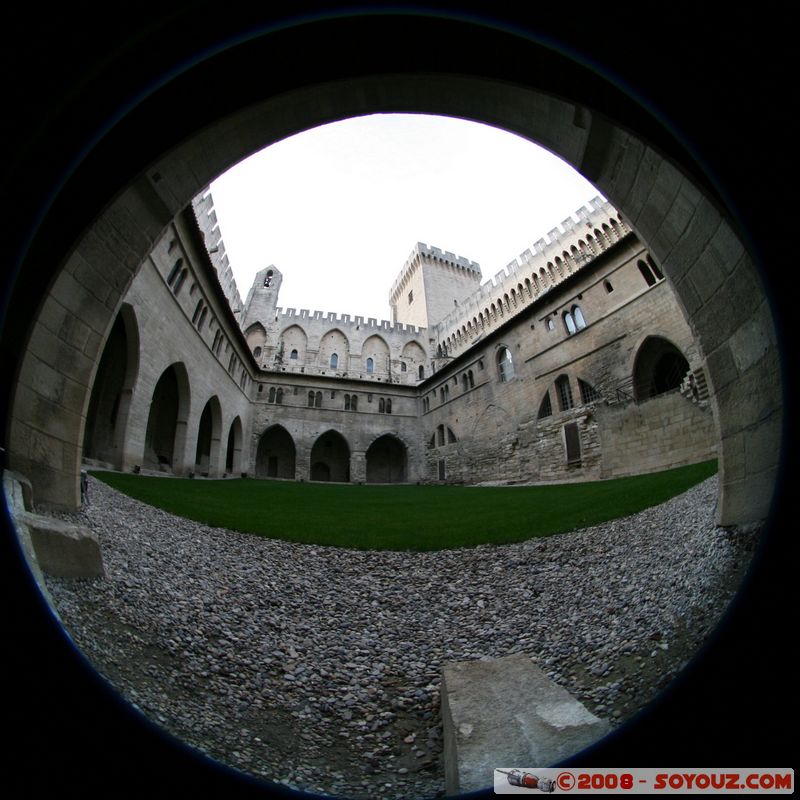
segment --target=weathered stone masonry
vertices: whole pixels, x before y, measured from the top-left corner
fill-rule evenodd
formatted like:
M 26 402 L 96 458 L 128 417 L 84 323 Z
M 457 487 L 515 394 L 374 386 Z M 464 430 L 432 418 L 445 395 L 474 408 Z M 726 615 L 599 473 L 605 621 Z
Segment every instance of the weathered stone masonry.
M 605 478 L 696 462 L 715 454 L 715 426 L 706 398 L 688 388 L 689 375 L 704 384 L 704 364 L 689 328 L 658 266 L 611 206 L 597 199 L 483 285 L 478 264 L 418 242 L 390 293 L 393 322 L 278 307 L 282 274 L 273 264 L 259 272 L 243 304 L 232 278 L 208 191 L 170 225 L 138 273 L 125 298 L 106 350 L 93 390 L 84 442 L 84 458 L 120 469 L 218 477 L 244 474 L 288 479 L 366 482 L 525 482 Z

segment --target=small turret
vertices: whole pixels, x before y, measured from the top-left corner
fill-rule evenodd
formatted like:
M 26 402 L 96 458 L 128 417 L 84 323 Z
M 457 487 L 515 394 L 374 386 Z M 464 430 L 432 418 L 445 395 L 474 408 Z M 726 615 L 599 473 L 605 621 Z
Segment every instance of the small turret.
M 254 323 L 258 322 L 263 324 L 275 318 L 277 305 L 282 279 L 282 274 L 275 266 L 271 265 L 257 273 L 246 300 L 241 325 L 242 329 L 246 330 Z

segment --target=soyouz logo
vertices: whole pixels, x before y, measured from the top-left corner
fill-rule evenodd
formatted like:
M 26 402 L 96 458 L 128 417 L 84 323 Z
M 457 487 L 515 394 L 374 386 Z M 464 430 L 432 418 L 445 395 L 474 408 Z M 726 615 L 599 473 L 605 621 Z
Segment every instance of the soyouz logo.
M 496 768 L 494 772 L 494 793 L 499 794 L 530 794 L 534 792 L 554 793 L 649 794 L 671 793 L 738 794 L 792 794 L 794 790 L 794 769 L 763 768 L 745 769 L 741 768 L 723 769 L 714 768 L 590 769 L 528 768 Z

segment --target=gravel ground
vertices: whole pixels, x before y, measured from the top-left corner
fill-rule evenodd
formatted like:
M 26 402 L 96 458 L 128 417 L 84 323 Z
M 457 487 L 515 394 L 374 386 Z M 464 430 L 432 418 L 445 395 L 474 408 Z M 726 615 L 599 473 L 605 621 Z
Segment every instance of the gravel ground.
M 305 790 L 346 797 L 424 798 L 444 794 L 439 686 L 442 663 L 524 653 L 599 716 L 619 724 L 652 699 L 683 666 L 718 620 L 750 559 L 756 531 L 733 533 L 713 526 L 717 481 L 715 476 L 673 500 L 630 517 L 573 532 L 518 544 L 428 553 L 363 552 L 274 541 L 205 526 L 149 507 L 90 478 L 90 503 L 82 513 L 64 517 L 91 527 L 99 537 L 107 572 L 106 579 L 72 581 L 47 577 L 47 587 L 62 621 L 79 648 L 128 700 L 178 738 L 236 769 Z

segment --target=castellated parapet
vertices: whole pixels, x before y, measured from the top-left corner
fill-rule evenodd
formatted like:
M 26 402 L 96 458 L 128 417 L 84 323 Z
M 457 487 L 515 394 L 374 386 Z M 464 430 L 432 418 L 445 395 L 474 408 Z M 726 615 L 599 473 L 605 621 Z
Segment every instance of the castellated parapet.
M 631 232 L 612 204 L 596 196 L 587 207 L 580 208 L 576 213 L 577 219 L 569 217 L 516 258 L 470 295 L 461 301 L 439 322 L 431 327 L 431 333 L 439 354 L 452 355 L 466 348 L 474 340 L 481 337 L 485 330 L 516 314 L 559 284 L 570 275 L 582 269 L 615 243 Z
M 213 197 L 210 192 L 210 187 L 206 187 L 193 201 L 192 205 L 199 228 L 204 237 L 207 251 L 223 291 L 234 314 L 241 314 L 243 303 L 235 281 L 225 248 L 214 209 Z

